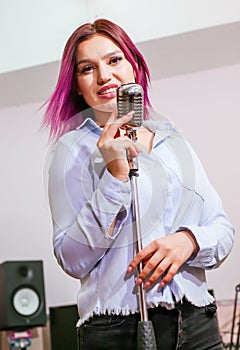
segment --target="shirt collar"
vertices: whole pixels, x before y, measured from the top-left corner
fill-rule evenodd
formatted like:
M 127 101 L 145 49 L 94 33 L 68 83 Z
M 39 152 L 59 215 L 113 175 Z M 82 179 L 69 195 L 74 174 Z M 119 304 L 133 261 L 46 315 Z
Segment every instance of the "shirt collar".
M 143 121 L 142 125 L 147 128 L 151 131 L 156 135 L 153 146 L 160 141 L 162 141 L 174 133 L 176 130 L 174 123 L 169 120 L 162 114 L 151 109 L 150 113 L 151 119 L 145 120 Z M 86 129 L 90 130 L 100 136 L 102 129 L 92 118 L 87 118 L 75 129 L 83 129 L 88 128 Z
M 93 132 L 99 135 L 100 136 L 102 130 L 98 124 L 97 126 L 97 123 L 91 118 L 87 118 L 75 129 L 81 130 L 85 129 L 85 128 L 92 131 Z

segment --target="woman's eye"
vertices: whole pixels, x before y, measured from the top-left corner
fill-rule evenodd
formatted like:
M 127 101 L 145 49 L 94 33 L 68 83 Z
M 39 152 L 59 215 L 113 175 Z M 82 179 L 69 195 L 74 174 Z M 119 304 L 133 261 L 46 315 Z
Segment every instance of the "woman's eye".
M 110 64 L 113 63 L 111 64 L 115 64 L 121 61 L 123 58 L 122 56 L 115 56 L 117 57 L 112 57 L 110 60 Z
M 86 66 L 85 66 L 80 69 L 80 73 L 87 73 L 92 71 L 93 70 L 93 66 L 92 65 L 88 65 Z

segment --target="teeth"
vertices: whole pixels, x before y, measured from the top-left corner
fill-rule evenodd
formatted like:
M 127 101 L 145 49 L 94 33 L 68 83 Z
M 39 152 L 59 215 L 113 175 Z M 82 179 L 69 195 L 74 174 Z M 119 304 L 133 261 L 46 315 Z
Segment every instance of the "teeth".
M 113 92 L 117 91 L 116 90 L 116 88 L 110 88 L 106 90 L 105 90 L 99 93 L 101 94 L 105 94 Z

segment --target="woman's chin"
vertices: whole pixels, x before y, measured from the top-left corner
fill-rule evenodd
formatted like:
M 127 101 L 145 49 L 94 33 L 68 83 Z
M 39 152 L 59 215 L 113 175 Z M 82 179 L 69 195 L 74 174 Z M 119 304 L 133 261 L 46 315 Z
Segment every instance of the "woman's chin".
M 109 113 L 113 113 L 117 108 L 116 99 L 113 100 L 115 101 L 109 101 L 105 103 L 97 105 L 93 107 L 92 108 L 97 111 L 102 112 Z

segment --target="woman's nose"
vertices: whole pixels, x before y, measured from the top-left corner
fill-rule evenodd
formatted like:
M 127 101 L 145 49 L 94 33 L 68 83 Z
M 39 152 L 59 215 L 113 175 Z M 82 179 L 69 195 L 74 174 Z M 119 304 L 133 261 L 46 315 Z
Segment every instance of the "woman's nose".
M 98 72 L 98 81 L 97 81 L 99 85 L 102 85 L 110 80 L 111 80 L 112 76 L 111 68 L 105 65 L 103 65 L 99 67 Z

